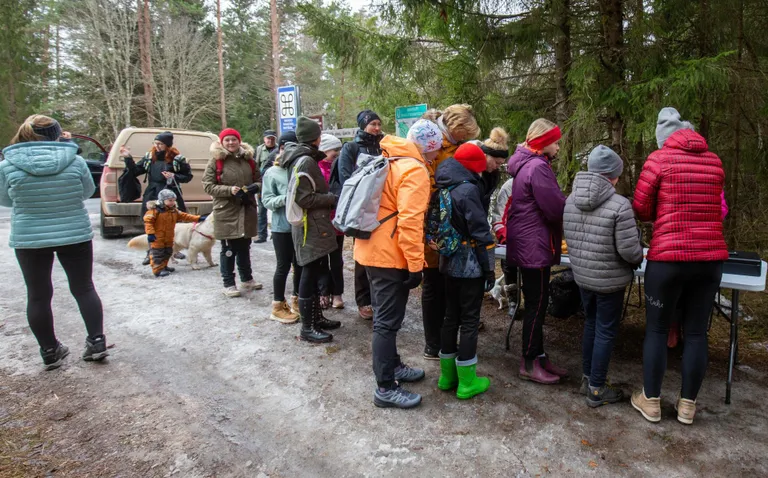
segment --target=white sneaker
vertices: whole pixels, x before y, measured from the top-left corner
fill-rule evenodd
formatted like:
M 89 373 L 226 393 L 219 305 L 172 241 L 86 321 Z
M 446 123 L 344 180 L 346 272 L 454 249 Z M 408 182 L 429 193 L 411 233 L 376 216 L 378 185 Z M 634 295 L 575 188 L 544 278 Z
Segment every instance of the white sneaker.
M 244 282 L 242 282 L 242 287 L 247 290 L 260 290 L 263 288 L 262 284 L 255 282 L 252 278 L 252 280 Z
M 240 291 L 238 290 L 236 286 L 232 286 L 228 287 L 225 287 L 223 291 L 224 295 L 231 298 L 240 297 L 241 295 Z

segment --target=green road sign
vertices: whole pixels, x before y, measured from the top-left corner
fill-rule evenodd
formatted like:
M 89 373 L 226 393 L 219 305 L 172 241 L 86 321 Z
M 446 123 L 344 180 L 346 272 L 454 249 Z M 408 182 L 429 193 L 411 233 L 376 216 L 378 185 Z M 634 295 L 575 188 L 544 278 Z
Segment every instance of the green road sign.
M 397 136 L 405 138 L 410 127 L 410 126 L 420 118 L 428 109 L 427 104 L 421 104 L 417 105 L 414 105 L 395 108 L 396 132 Z

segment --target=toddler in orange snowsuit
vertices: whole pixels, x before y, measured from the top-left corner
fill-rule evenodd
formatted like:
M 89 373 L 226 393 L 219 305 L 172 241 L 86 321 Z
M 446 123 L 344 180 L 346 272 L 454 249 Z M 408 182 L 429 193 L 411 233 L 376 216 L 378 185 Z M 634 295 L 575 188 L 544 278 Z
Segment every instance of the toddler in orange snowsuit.
M 205 220 L 205 216 L 192 215 L 178 210 L 176 206 L 176 196 L 174 192 L 164 188 L 158 195 L 158 201 L 148 203 L 148 211 L 144 217 L 145 229 L 151 249 L 150 260 L 153 273 L 157 277 L 165 277 L 175 270 L 167 265 L 173 253 L 175 226 L 178 222 L 200 222 Z

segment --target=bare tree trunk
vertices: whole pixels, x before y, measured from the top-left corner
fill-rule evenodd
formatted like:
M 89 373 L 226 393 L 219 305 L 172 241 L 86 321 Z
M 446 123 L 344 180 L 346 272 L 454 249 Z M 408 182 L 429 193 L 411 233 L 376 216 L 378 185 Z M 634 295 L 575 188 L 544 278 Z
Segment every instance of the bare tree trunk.
M 729 218 L 729 244 L 733 250 L 738 248 L 738 234 L 735 232 L 739 230 L 738 224 L 740 216 L 737 212 L 737 208 L 739 195 L 739 172 L 741 157 L 741 134 L 742 96 L 741 79 L 743 72 L 744 27 L 744 0 L 739 0 L 738 27 L 738 43 L 737 58 L 736 79 L 734 99 L 733 103 L 735 112 L 734 143 L 734 156 L 730 176 L 730 185 L 728 195 L 731 214 Z
M 61 45 L 60 26 L 60 22 L 57 22 L 56 26 L 55 35 L 56 33 L 55 43 L 56 55 L 55 59 L 56 77 L 56 98 L 58 99 L 60 89 L 61 75 Z
M 277 94 L 277 90 L 280 84 L 280 26 L 278 13 L 277 0 L 270 0 L 271 33 L 272 53 L 272 95 L 273 107 L 271 108 L 270 119 L 272 124 L 274 124 L 276 111 Z
M 600 55 L 603 66 L 603 71 L 601 75 L 601 89 L 604 91 L 612 87 L 624 88 L 625 84 L 625 66 L 623 57 L 624 43 L 624 25 L 623 0 L 600 0 L 601 23 L 603 28 L 603 47 Z M 624 117 L 617 111 L 609 111 L 606 120 L 611 139 L 611 147 L 626 161 L 627 155 L 625 125 Z M 629 192 L 631 188 L 624 176 L 619 189 L 623 192 Z
M 149 0 L 139 1 L 138 10 L 139 50 L 144 93 L 144 102 L 147 118 L 147 126 L 153 127 L 155 117 L 152 78 L 151 57 L 151 20 L 149 6 Z
M 344 86 L 345 78 L 345 72 L 342 68 L 341 74 L 340 89 L 340 115 L 337 128 L 344 128 L 345 108 Z
M 224 75 L 223 50 L 223 41 L 221 25 L 221 0 L 217 0 L 216 4 L 217 6 L 217 18 L 218 40 L 218 52 L 219 74 L 221 117 L 222 130 L 227 127 L 226 109 L 225 94 Z
M 567 78 L 571 65 L 571 37 L 570 14 L 570 0 L 554 0 L 552 5 L 555 24 L 555 43 L 554 48 L 555 52 L 556 88 L 556 120 L 563 128 L 571 114 L 570 96 L 571 92 L 567 82 Z M 567 131 L 563 140 L 564 147 L 563 149 L 564 163 L 567 167 L 568 174 L 566 178 L 566 184 L 570 184 L 572 179 L 573 141 L 573 134 Z
M 47 103 L 49 99 L 49 95 L 48 95 L 50 60 L 50 32 L 51 34 L 50 24 L 47 24 L 43 33 L 43 48 L 41 54 L 41 60 L 42 68 L 41 75 L 42 97 L 42 102 Z
M 17 124 L 18 120 L 17 116 L 18 114 L 16 102 L 16 98 L 15 83 L 14 75 L 15 73 L 13 65 L 9 65 L 8 84 L 8 89 L 9 101 L 8 105 L 9 109 L 9 118 L 12 124 Z

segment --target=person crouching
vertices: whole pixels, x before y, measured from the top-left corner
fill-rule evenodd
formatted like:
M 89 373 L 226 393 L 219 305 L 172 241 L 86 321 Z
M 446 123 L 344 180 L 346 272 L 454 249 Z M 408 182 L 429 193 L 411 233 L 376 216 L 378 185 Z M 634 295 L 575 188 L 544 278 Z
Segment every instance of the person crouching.
M 173 253 L 175 226 L 178 222 L 203 222 L 207 216 L 198 216 L 179 211 L 176 204 L 176 193 L 165 188 L 159 192 L 157 201 L 148 203 L 148 210 L 144 218 L 146 232 L 151 251 L 150 262 L 153 273 L 156 277 L 165 277 L 176 270 L 167 265 Z
M 442 329 L 440 358 L 441 372 L 437 387 L 444 390 L 457 389 L 456 398 L 468 399 L 487 390 L 490 385 L 490 379 L 476 376 L 478 330 L 484 293 L 493 287 L 495 280 L 495 256 L 493 251 L 495 243 L 487 217 L 489 212 L 483 205 L 481 172 L 486 171 L 486 156 L 482 149 L 475 144 L 465 143 L 456 150 L 453 157 L 447 159 L 438 166 L 435 177 L 437 187 L 442 190 L 448 189 L 452 203 L 450 223 L 463 239 L 457 251 L 449 256 L 441 255 L 439 261 L 440 271 L 446 278 L 446 315 Z M 459 345 L 455 342 L 459 334 Z
M 609 362 L 621 318 L 625 291 L 633 277 L 633 270 L 643 261 L 643 254 L 632 206 L 628 199 L 616 193 L 615 187 L 623 170 L 623 160 L 610 148 L 599 144 L 588 156 L 588 172 L 578 172 L 575 178 L 572 193 L 567 199 L 564 212 L 564 231 L 575 280 L 580 289 L 586 319 L 584 329 L 582 352 L 583 378 L 580 392 L 586 396 L 586 404 L 593 408 L 606 404 L 620 402 L 623 398 L 623 392 L 608 385 L 606 380 Z

